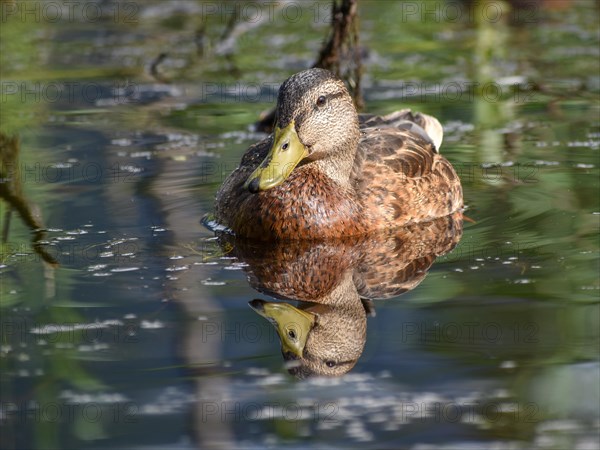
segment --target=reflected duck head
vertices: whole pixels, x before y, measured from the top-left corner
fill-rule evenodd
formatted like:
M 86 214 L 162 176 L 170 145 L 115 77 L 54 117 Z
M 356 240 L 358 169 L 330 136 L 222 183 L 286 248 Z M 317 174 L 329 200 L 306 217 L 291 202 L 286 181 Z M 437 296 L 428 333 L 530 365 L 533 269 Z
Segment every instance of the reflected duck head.
M 361 302 L 343 305 L 334 305 L 312 304 L 310 306 L 296 307 L 284 302 L 269 302 L 262 300 L 254 300 L 249 303 L 256 312 L 271 322 L 275 327 L 281 342 L 281 350 L 289 373 L 299 378 L 305 378 L 313 376 L 341 376 L 353 368 L 363 351 L 366 338 L 366 312 Z

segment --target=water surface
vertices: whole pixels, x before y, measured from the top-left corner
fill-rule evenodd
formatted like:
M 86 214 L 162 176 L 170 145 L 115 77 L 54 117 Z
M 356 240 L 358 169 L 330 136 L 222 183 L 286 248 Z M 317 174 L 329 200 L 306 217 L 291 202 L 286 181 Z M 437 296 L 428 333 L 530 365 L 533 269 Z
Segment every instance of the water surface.
M 343 377 L 298 379 L 287 372 L 275 329 L 247 305 L 253 299 L 272 301 L 278 290 L 260 283 L 249 259 L 221 242 L 199 220 L 212 210 L 215 191 L 249 145 L 265 136 L 251 130 L 258 116 L 274 104 L 278 85 L 292 73 L 310 66 L 327 28 L 329 2 L 306 3 L 297 19 L 284 5 L 270 12 L 265 4 L 239 2 L 262 13 L 257 21 L 250 9 L 242 10 L 229 39 L 222 39 L 232 12 L 215 1 L 216 14 L 204 2 L 107 3 L 98 17 L 82 10 L 53 20 L 40 2 L 38 16 L 2 7 L 2 181 L 16 196 L 10 216 L 6 200 L 2 204 L 3 247 L 0 261 L 2 448 L 483 448 L 596 449 L 600 444 L 598 253 L 599 206 L 600 86 L 598 9 L 594 2 L 539 2 L 533 10 L 511 10 L 497 2 L 484 11 L 454 16 L 446 3 L 432 3 L 437 12 L 428 14 L 421 3 L 364 2 L 361 6 L 361 38 L 364 49 L 364 90 L 367 112 L 384 114 L 407 106 L 439 117 L 446 131 L 442 152 L 455 166 L 463 182 L 467 216 L 459 243 L 439 255 L 414 286 L 373 303 L 359 360 Z M 261 270 L 269 275 L 298 271 L 280 255 Z M 325 270 L 334 259 L 310 265 L 312 275 Z M 399 259 L 379 244 L 375 248 L 392 263 Z M 338 255 L 339 248 L 318 255 Z

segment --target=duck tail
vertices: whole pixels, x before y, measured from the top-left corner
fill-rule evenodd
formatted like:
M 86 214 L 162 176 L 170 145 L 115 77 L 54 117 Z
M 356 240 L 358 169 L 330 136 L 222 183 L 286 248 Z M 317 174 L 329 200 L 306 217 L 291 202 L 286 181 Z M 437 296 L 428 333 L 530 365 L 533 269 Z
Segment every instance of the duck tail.
M 441 124 L 435 117 L 418 112 L 414 113 L 409 109 L 404 109 L 399 111 L 394 112 L 382 117 L 364 115 L 361 122 L 368 126 L 374 126 L 378 127 L 385 126 L 394 126 L 398 127 L 410 122 L 420 127 L 421 131 L 417 130 L 412 130 L 420 134 L 424 131 L 427 136 L 434 144 L 437 154 L 439 152 L 443 139 L 443 128 Z
M 433 142 L 435 146 L 438 153 L 442 143 L 443 139 L 443 128 L 441 124 L 435 117 L 425 114 L 421 113 L 417 113 L 415 116 L 415 122 L 423 128 L 429 136 Z

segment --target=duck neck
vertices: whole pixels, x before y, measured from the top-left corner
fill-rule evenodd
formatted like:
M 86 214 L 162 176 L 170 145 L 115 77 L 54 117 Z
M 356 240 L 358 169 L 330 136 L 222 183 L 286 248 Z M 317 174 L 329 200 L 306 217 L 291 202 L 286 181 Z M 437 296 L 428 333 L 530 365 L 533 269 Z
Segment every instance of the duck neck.
M 331 292 L 324 296 L 317 299 L 312 299 L 310 305 L 306 302 L 302 308 L 317 314 L 340 315 L 348 316 L 354 318 L 354 322 L 361 328 L 366 327 L 366 312 L 353 280 L 353 270 L 348 270 L 344 275 L 340 283 Z
M 353 270 L 347 270 L 343 275 L 339 284 L 326 295 L 317 300 L 313 300 L 316 302 L 334 307 L 341 307 L 345 309 L 359 309 L 363 307 L 355 284 L 353 278 Z
M 356 133 L 351 133 L 351 138 L 329 153 L 333 156 L 314 161 L 315 166 L 323 173 L 342 187 L 347 188 L 351 188 L 351 174 L 353 173 L 356 160 L 359 134 L 357 126 Z

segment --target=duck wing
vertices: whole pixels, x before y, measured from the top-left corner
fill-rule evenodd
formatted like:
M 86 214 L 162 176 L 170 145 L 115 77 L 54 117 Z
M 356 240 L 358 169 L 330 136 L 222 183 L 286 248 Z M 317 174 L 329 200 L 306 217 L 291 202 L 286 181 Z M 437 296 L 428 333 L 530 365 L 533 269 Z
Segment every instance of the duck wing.
M 442 136 L 441 126 L 435 118 L 421 114 L 414 114 L 407 109 L 383 117 L 362 116 L 362 133 L 352 175 L 356 192 L 363 206 L 363 210 L 368 220 L 374 224 L 373 228 L 379 228 L 400 226 L 413 222 L 429 221 L 452 213 L 463 206 L 461 185 L 457 174 L 449 162 L 438 153 L 438 146 L 441 142 Z

